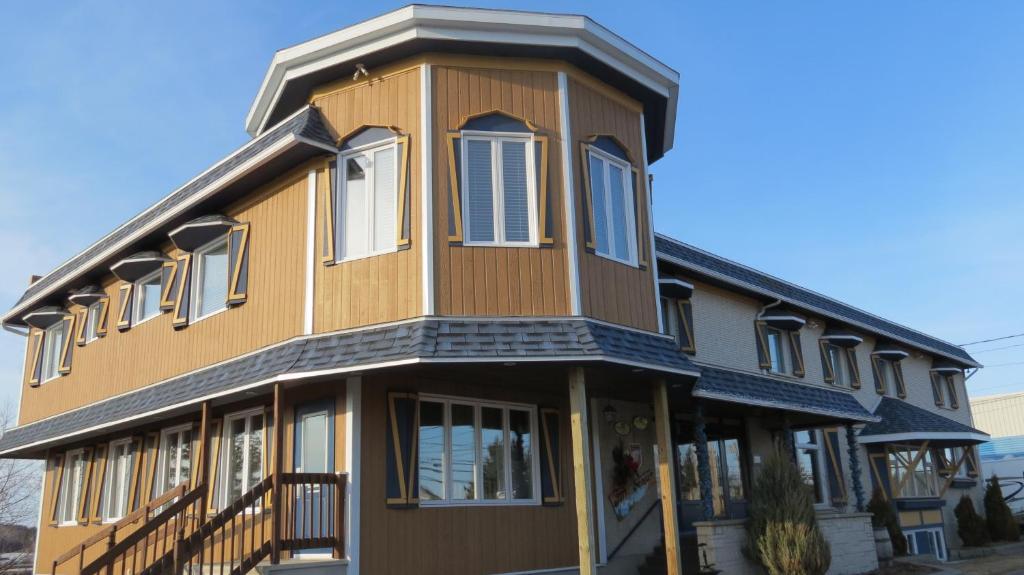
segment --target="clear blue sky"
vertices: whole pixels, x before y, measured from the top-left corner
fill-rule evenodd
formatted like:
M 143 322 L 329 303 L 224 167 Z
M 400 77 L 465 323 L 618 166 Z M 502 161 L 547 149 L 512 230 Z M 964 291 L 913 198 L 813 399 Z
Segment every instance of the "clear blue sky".
M 481 5 L 588 14 L 682 73 L 675 149 L 654 166 L 658 230 L 956 343 L 1024 332 L 1024 73 L 1023 2 L 760 2 L 571 3 L 549 0 Z M 8 309 L 33 273 L 44 273 L 246 141 L 243 119 L 274 51 L 400 6 L 392 2 L 238 2 L 233 5 L 179 0 L 154 7 L 140 3 L 9 3 L 0 22 L 0 225 L 0 306 Z M 974 395 L 1024 390 L 1024 347 L 977 353 L 978 360 L 992 365 L 969 382 Z M 6 333 L 0 334 L 0 401 L 15 402 L 25 340 Z M 970 349 L 983 350 L 1024 343 L 1022 338 Z

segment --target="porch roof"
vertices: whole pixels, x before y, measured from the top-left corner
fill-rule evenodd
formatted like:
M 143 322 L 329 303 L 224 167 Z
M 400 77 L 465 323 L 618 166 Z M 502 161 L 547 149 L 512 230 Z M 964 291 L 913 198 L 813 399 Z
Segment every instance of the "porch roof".
M 989 441 L 989 435 L 982 431 L 898 399 L 884 396 L 874 410 L 874 414 L 880 418 L 877 422 L 869 424 L 859 432 L 858 439 L 859 443 L 882 443 L 906 441 L 931 441 L 974 444 Z
M 421 363 L 603 362 L 696 378 L 699 370 L 679 351 L 670 337 L 590 320 L 574 318 L 486 319 L 458 318 L 423 318 L 386 325 L 298 338 L 80 408 L 8 430 L 0 439 L 0 457 L 26 456 L 61 443 L 123 429 L 190 410 L 203 401 L 264 389 L 275 383 Z
M 700 365 L 701 375 L 692 392 L 695 397 L 829 417 L 852 422 L 875 422 L 879 419 L 870 413 L 849 393 L 817 386 L 807 385 L 752 373 Z

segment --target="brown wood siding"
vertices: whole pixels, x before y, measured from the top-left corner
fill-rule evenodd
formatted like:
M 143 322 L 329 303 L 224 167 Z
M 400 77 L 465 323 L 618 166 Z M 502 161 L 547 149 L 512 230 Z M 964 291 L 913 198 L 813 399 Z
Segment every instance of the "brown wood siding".
M 305 237 L 307 206 L 307 166 L 290 172 L 225 211 L 228 216 L 251 223 L 249 278 L 249 297 L 246 303 L 200 321 L 181 330 L 172 329 L 170 313 L 164 313 L 121 333 L 115 327 L 120 280 L 111 275 L 102 284 L 110 299 L 107 336 L 75 348 L 71 373 L 34 388 L 27 385 L 30 366 L 26 366 L 19 423 L 24 424 L 129 391 L 296 336 L 302 328 L 306 250 Z M 168 242 L 163 250 L 173 257 L 178 251 Z
M 638 269 L 585 251 L 583 220 L 588 214 L 583 198 L 585 191 L 579 143 L 594 135 L 611 135 L 624 144 L 636 167 L 640 168 L 641 176 L 638 180 L 641 188 L 637 208 L 639 227 L 646 240 L 649 234 L 647 188 L 640 165 L 642 153 L 639 107 L 631 106 L 625 97 L 593 80 L 583 80 L 579 73 L 569 77 L 569 101 L 572 142 L 573 171 L 575 179 L 578 241 L 581 255 L 579 268 L 582 312 L 586 315 L 614 323 L 655 331 L 657 330 L 657 312 L 653 275 L 648 253 L 648 270 Z
M 469 384 L 394 376 L 367 377 L 363 390 L 361 541 L 361 569 L 376 575 L 434 574 L 455 575 L 475 575 L 578 565 L 575 519 L 567 393 L 565 385 L 552 385 L 546 391 L 517 389 L 513 386 Z M 560 456 L 563 470 L 562 485 L 566 503 L 560 506 L 463 506 L 405 509 L 386 508 L 385 488 L 386 392 L 399 390 L 425 392 L 479 399 L 507 400 L 559 407 L 562 411 Z
M 415 317 L 421 314 L 422 302 L 420 222 L 421 173 L 420 106 L 420 67 L 386 70 L 379 75 L 357 83 L 343 82 L 335 87 L 326 87 L 312 99 L 337 137 L 347 135 L 366 125 L 391 126 L 410 136 L 410 248 L 392 253 L 327 266 L 317 257 L 315 284 L 314 331 L 318 333 Z M 318 174 L 317 214 L 317 231 L 323 226 L 324 203 L 329 182 L 326 168 Z M 322 233 L 316 235 L 316 254 L 321 254 Z
M 455 65 L 432 65 L 432 81 L 434 193 L 436 311 L 441 315 L 517 316 L 570 314 L 564 227 L 557 77 L 553 71 L 531 71 L 518 60 L 507 70 L 499 59 L 486 68 Z M 458 129 L 467 116 L 494 111 L 501 111 L 529 120 L 548 138 L 548 190 L 553 227 L 554 246 L 549 248 L 467 247 L 448 245 L 449 165 L 446 138 L 447 132 Z

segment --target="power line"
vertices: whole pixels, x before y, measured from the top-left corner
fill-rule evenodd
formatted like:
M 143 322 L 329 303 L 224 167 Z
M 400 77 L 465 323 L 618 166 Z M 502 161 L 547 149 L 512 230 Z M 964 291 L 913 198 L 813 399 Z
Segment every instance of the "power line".
M 959 345 L 960 347 L 964 347 L 977 344 L 991 342 L 1020 337 L 1024 337 L 1024 333 L 1017 334 L 1006 336 L 988 339 L 976 341 Z
M 1002 367 L 1009 366 L 1024 365 L 1024 361 L 1019 361 L 1017 362 L 1012 362 L 999 364 L 987 365 L 985 366 L 986 370 L 987 368 Z
M 971 353 L 973 354 L 988 353 L 986 352 L 999 351 L 1014 348 L 1024 347 L 1024 344 L 1017 344 L 981 350 L 972 351 Z

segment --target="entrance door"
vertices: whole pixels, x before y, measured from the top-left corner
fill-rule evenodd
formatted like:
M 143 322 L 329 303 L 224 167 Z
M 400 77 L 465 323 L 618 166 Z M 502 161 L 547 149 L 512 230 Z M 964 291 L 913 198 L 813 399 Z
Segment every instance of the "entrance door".
M 313 473 L 334 473 L 334 419 L 333 400 L 323 400 L 296 407 L 295 411 L 294 458 L 294 472 Z M 331 533 L 333 528 L 333 506 L 334 492 L 330 489 L 323 490 L 318 486 L 296 487 L 294 506 L 295 510 L 295 532 L 297 537 L 321 533 Z M 298 551 L 296 554 L 304 558 L 315 557 L 331 557 L 331 548 Z M 326 528 L 321 532 L 322 522 Z

